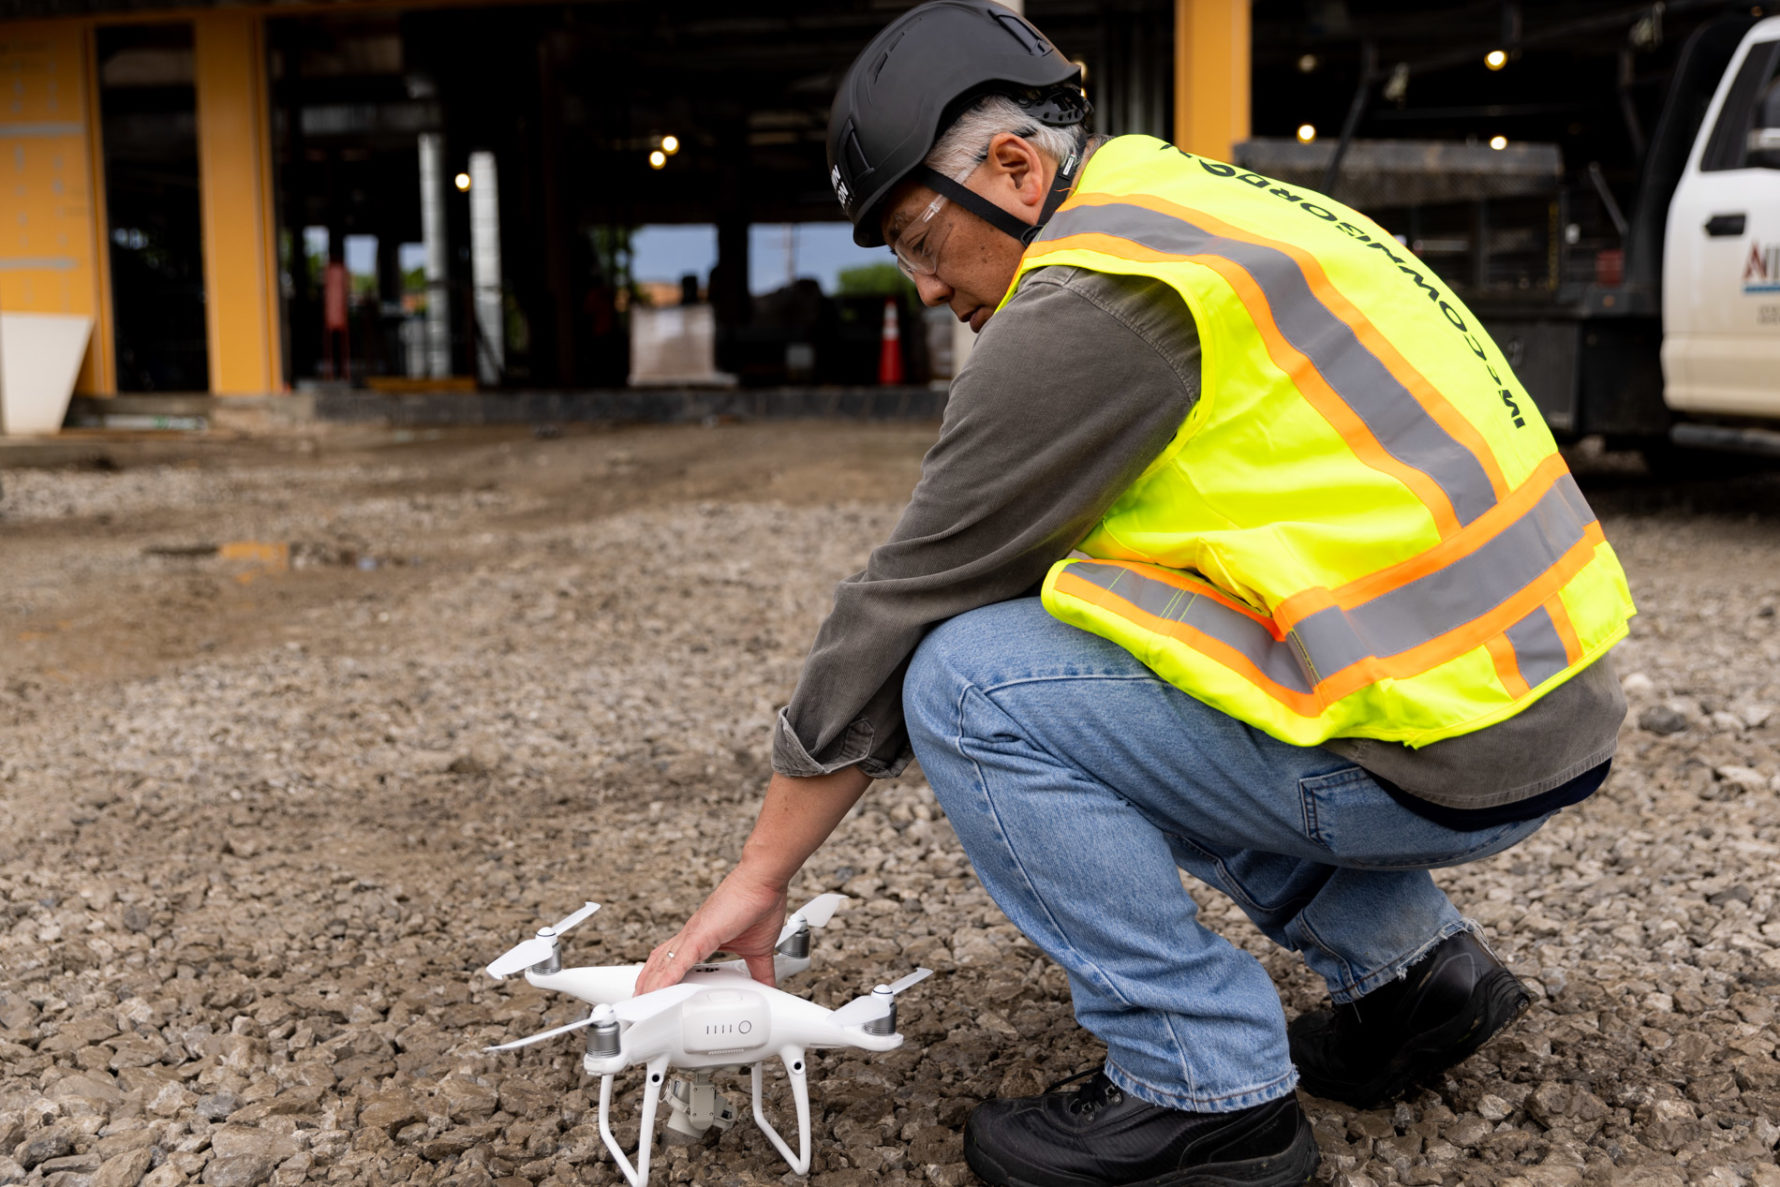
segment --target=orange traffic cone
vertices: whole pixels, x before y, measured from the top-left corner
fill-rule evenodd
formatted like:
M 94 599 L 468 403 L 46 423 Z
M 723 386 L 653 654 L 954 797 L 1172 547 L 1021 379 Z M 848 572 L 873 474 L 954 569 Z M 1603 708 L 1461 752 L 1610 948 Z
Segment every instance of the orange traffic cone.
M 904 375 L 896 301 L 892 298 L 887 298 L 885 303 L 878 380 L 879 385 L 898 385 L 904 382 Z

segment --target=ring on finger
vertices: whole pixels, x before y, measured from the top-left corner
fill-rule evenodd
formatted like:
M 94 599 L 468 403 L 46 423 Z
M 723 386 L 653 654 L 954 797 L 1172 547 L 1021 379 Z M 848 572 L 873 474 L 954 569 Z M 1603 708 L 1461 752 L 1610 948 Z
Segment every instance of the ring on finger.
M 666 956 L 669 960 L 674 959 L 676 954 L 671 950 L 666 953 Z

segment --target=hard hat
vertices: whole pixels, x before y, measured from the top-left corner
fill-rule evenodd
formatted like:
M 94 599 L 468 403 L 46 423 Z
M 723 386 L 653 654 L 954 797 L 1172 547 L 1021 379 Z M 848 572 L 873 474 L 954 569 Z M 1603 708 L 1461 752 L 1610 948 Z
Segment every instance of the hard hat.
M 885 244 L 879 228 L 884 203 L 895 186 L 918 168 L 946 128 L 970 102 L 987 93 L 1005 93 L 1040 123 L 1061 127 L 1080 124 L 1091 110 L 1080 88 L 1080 70 L 1020 15 L 990 0 L 930 0 L 898 17 L 872 40 L 847 71 L 833 103 L 827 136 L 830 183 L 854 227 L 854 242 L 869 248 Z

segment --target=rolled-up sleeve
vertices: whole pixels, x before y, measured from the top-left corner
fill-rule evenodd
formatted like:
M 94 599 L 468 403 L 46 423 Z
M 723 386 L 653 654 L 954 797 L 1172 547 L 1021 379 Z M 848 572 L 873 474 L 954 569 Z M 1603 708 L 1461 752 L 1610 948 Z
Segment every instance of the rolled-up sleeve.
M 1180 296 L 1162 282 L 1054 267 L 1034 271 L 984 329 L 966 366 L 952 385 L 939 438 L 924 459 L 921 479 L 891 536 L 871 553 L 865 569 L 838 584 L 832 611 L 819 630 L 790 703 L 777 718 L 773 747 L 774 770 L 808 777 L 856 764 L 870 777 L 896 776 L 912 757 L 901 706 L 902 680 L 913 652 L 930 628 L 960 613 L 1030 592 L 1172 440 L 1198 397 L 1198 338 Z

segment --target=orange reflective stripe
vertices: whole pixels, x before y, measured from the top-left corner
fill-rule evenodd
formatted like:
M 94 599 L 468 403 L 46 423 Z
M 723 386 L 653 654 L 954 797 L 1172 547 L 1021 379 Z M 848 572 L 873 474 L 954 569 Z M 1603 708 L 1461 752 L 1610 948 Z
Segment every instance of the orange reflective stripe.
M 1567 665 L 1573 665 L 1582 657 L 1583 650 L 1575 631 L 1573 623 L 1564 605 L 1560 594 L 1555 594 L 1543 604 L 1551 618 L 1552 624 L 1563 644 Z
M 1349 326 L 1360 341 L 1416 400 L 1424 411 L 1477 458 L 1499 498 L 1510 488 L 1483 436 L 1393 345 L 1383 333 L 1334 285 L 1315 256 L 1299 246 L 1242 229 L 1198 209 L 1183 206 L 1151 194 L 1104 195 L 1083 195 L 1081 206 L 1131 204 L 1188 221 L 1220 236 L 1281 251 L 1297 262 L 1313 292 L 1331 313 Z
M 1135 262 L 1187 262 L 1210 268 L 1228 283 L 1249 315 L 1274 365 L 1291 379 L 1297 389 L 1364 463 L 1402 482 L 1426 508 L 1443 540 L 1457 535 L 1463 529 L 1445 490 L 1427 473 L 1406 464 L 1388 452 L 1348 403 L 1330 387 L 1313 362 L 1289 343 L 1279 329 L 1266 295 L 1244 267 L 1225 257 L 1207 254 L 1184 256 L 1158 251 L 1111 235 L 1084 233 L 1036 242 L 1028 251 L 1029 258 L 1066 250 L 1088 250 Z
M 1092 563 L 1097 566 L 1110 566 L 1124 569 L 1142 578 L 1166 584 L 1185 593 L 1206 597 L 1250 619 L 1267 630 L 1276 641 L 1282 641 L 1286 636 L 1274 619 L 1226 593 L 1214 585 L 1185 571 L 1145 562 L 1126 561 L 1109 558 L 1093 558 Z
M 1511 643 L 1502 635 L 1490 637 L 1486 645 L 1500 681 L 1511 698 L 1517 699 L 1531 691 L 1520 671 L 1517 656 Z

